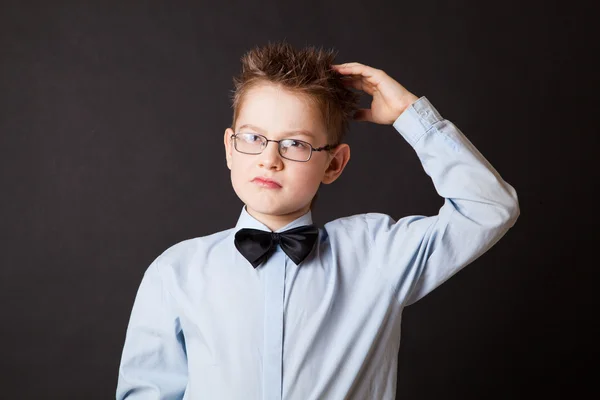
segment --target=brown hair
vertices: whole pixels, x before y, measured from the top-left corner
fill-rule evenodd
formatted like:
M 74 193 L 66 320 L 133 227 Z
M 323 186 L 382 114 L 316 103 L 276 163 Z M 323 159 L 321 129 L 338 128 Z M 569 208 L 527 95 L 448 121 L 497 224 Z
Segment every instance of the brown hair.
M 357 109 L 360 95 L 345 87 L 341 80 L 342 75 L 330 68 L 338 52 L 333 49 L 325 50 L 321 48 L 309 47 L 298 49 L 283 41 L 251 49 L 241 57 L 242 69 L 240 75 L 233 78 L 235 88 L 232 97 L 233 119 L 231 127 L 234 129 L 245 94 L 252 88 L 262 83 L 272 83 L 299 94 L 304 95 L 317 106 L 323 117 L 327 130 L 328 144 L 337 145 L 343 142 L 349 123 Z

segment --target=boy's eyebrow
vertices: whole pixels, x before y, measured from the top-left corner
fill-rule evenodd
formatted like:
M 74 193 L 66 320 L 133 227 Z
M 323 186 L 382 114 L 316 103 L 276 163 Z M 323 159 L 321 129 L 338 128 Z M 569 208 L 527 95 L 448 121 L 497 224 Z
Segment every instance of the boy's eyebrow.
M 299 134 L 307 136 L 313 138 L 315 137 L 314 134 L 309 131 L 305 130 L 294 130 L 292 131 L 284 132 L 283 135 Z M 258 127 L 251 124 L 244 124 L 237 129 L 240 130 L 244 128 L 250 128 L 264 134 L 265 132 L 264 130 Z

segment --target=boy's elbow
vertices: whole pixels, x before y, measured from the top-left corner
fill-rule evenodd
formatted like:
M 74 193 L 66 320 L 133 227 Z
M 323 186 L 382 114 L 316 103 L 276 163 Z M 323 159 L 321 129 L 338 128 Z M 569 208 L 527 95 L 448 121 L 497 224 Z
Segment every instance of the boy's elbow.
M 480 225 L 482 229 L 489 232 L 493 236 L 500 234 L 502 235 L 515 224 L 520 214 L 520 209 L 518 199 L 514 190 L 510 195 L 497 200 L 489 209 L 486 220 Z
M 507 229 L 512 227 L 516 222 L 520 214 L 520 208 L 518 198 L 513 188 L 512 193 L 504 203 L 501 214 L 500 223 L 501 227 Z
M 511 222 L 512 220 L 511 226 L 514 225 L 514 224 L 520 215 L 520 208 L 519 203 L 517 199 L 516 198 L 512 209 L 511 218 Z
M 518 197 L 516 192 L 513 187 L 511 193 L 511 200 L 512 200 L 509 204 L 509 218 L 507 222 L 511 228 L 516 222 L 516 221 L 520 215 L 520 207 Z

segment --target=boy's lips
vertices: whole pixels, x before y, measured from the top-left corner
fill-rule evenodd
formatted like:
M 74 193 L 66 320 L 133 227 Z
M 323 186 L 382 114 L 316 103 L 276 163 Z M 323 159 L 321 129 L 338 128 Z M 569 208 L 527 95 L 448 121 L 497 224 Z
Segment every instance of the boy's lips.
M 251 181 L 254 183 L 260 186 L 270 188 L 281 188 L 281 185 L 276 181 L 272 179 L 264 177 L 257 176 Z

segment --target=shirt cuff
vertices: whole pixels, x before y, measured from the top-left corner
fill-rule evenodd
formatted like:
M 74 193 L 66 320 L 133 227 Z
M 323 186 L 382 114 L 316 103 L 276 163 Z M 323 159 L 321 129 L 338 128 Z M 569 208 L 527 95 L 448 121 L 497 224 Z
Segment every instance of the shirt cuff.
M 403 111 L 401 115 L 394 121 L 393 126 L 407 141 L 413 147 L 425 133 L 431 129 L 433 125 L 443 119 L 439 113 L 424 95 L 422 96 Z

